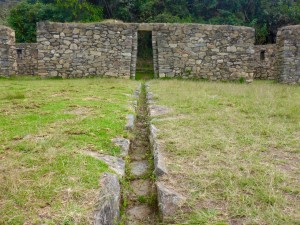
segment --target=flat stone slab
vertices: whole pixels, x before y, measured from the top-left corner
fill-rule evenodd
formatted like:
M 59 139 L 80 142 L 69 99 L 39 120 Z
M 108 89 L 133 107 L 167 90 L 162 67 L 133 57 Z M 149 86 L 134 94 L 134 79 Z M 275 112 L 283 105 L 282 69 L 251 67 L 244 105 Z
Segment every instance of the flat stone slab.
M 140 82 L 137 88 L 134 92 L 133 94 L 133 98 L 134 98 L 138 99 L 141 91 L 141 88 L 142 86 Z
M 133 130 L 134 126 L 134 115 L 130 114 L 128 115 L 127 116 L 127 124 L 125 125 L 125 129 L 128 130 Z
M 128 154 L 130 146 L 130 141 L 128 139 L 122 138 L 116 138 L 112 139 L 112 142 L 117 146 L 121 148 L 121 156 L 126 157 Z
M 101 188 L 98 201 L 98 204 L 94 213 L 94 225 L 115 225 L 119 219 L 120 213 L 120 196 L 121 198 L 120 186 L 119 181 L 117 175 L 109 173 L 104 173 L 100 181 Z
M 162 148 L 162 147 L 161 143 L 157 140 L 157 136 L 158 130 L 154 125 L 150 125 L 150 136 L 149 136 L 152 152 L 154 156 L 154 160 L 155 172 L 156 176 L 161 176 L 167 174 L 168 172 L 165 161 L 164 157 L 161 150 Z
M 154 96 L 152 92 L 149 92 L 149 88 L 150 87 L 146 88 L 147 92 L 147 95 L 146 96 L 148 101 L 153 101 L 154 100 Z
M 141 161 L 137 161 L 131 162 L 129 166 L 131 171 L 131 174 L 135 176 L 141 176 L 146 174 L 148 169 L 149 169 L 149 162 L 147 160 L 143 160 Z
M 136 206 L 135 206 L 127 211 L 127 224 L 146 224 L 142 222 L 145 222 L 148 220 L 148 221 L 151 219 L 152 215 L 152 210 L 148 205 L 144 204 Z
M 83 151 L 83 153 L 97 159 L 102 161 L 106 163 L 110 168 L 111 169 L 116 172 L 116 173 L 122 177 L 125 175 L 125 161 L 121 158 L 116 157 L 107 155 L 102 155 L 96 152 L 88 151 Z
M 131 181 L 130 185 L 133 193 L 133 195 L 138 196 L 148 196 L 151 191 L 151 187 L 152 185 L 148 178 L 147 180 L 142 179 L 139 179 Z
M 135 161 L 139 161 L 144 160 L 147 156 L 146 157 L 145 153 L 139 152 L 137 153 L 133 153 L 135 154 L 130 155 L 130 159 Z
M 169 217 L 175 215 L 176 212 L 182 207 L 186 200 L 186 198 L 180 194 L 175 191 L 174 189 L 167 187 L 161 182 L 157 182 L 156 184 L 157 188 L 158 200 L 159 207 L 163 217 Z

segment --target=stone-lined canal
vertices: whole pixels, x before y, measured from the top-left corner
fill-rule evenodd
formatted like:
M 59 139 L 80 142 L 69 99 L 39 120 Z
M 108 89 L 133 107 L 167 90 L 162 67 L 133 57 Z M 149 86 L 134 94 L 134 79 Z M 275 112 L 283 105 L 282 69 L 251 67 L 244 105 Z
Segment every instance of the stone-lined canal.
M 123 223 L 127 225 L 147 224 L 149 225 L 158 223 L 158 212 L 156 191 L 154 169 L 153 158 L 150 147 L 149 133 L 148 109 L 145 84 L 143 82 L 141 89 L 138 102 L 135 124 L 133 132 L 134 136 L 130 149 L 126 165 L 126 175 L 123 184 Z

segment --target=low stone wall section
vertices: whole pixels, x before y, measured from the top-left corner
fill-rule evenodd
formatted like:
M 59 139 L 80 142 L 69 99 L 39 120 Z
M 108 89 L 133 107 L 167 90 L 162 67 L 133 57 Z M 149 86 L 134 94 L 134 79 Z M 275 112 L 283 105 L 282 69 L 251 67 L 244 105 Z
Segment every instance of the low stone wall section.
M 121 23 L 120 24 L 90 23 L 86 24 L 42 22 L 38 23 L 37 38 L 39 52 L 38 57 L 38 65 L 39 75 L 43 77 L 62 77 L 66 78 L 75 77 L 98 76 L 104 76 L 128 78 L 135 74 L 136 56 L 137 44 L 136 25 L 125 24 Z
M 254 75 L 254 79 L 267 80 L 276 80 L 277 78 L 277 74 L 278 74 L 276 65 L 277 55 L 277 46 L 274 44 L 271 44 L 267 45 L 255 45 L 254 47 L 255 51 L 254 62 L 254 71 L 255 69 Z
M 38 73 L 38 53 L 37 44 L 35 43 L 18 43 L 16 44 L 16 48 L 17 74 L 20 75 L 37 75 Z
M 300 29 L 300 25 L 296 25 L 294 26 L 290 26 L 284 27 L 279 30 L 277 34 L 278 56 L 278 78 L 280 82 L 293 84 L 294 83 L 300 83 Z
M 16 73 L 17 67 L 16 59 L 15 44 L 15 31 L 10 28 L 3 26 L 0 25 L 0 75 L 8 77 L 9 76 Z
M 203 78 L 211 80 L 237 80 L 243 78 L 248 81 L 252 81 L 254 72 L 253 66 L 254 58 L 254 43 L 255 31 L 253 28 L 222 25 L 181 24 L 157 24 L 153 29 L 153 41 L 154 51 L 157 51 L 157 59 L 154 59 L 155 70 L 159 77 L 173 77 L 196 78 Z

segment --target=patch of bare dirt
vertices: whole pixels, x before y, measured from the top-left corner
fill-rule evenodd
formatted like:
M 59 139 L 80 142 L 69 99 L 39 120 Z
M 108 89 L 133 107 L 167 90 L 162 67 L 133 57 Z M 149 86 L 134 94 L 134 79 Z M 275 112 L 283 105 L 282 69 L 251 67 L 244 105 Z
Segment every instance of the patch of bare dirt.
M 94 96 L 90 96 L 82 99 L 85 101 L 96 101 L 101 100 L 101 98 Z
M 67 110 L 66 109 L 65 113 L 70 114 L 82 116 L 86 116 L 91 114 L 92 110 L 91 108 L 87 107 L 80 106 L 74 105 L 70 105 L 72 106 L 68 106 L 73 109 Z

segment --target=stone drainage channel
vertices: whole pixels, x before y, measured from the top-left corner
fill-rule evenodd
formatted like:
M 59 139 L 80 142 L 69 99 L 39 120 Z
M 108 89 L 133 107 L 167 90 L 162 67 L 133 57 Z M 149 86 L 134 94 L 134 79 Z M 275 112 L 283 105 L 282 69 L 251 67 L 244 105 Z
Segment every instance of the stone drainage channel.
M 147 102 L 146 89 L 145 84 L 142 84 L 139 96 L 136 112 L 136 118 L 133 130 L 132 130 L 134 137 L 131 144 L 128 156 L 126 160 L 126 172 L 122 184 L 122 213 L 121 224 L 130 225 L 138 225 L 143 224 L 152 225 L 159 223 L 158 206 L 156 192 L 154 169 L 153 156 L 150 149 L 149 132 L 148 107 Z

